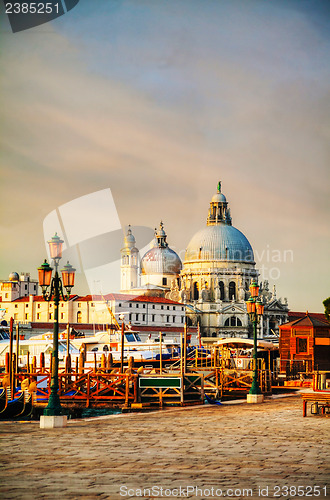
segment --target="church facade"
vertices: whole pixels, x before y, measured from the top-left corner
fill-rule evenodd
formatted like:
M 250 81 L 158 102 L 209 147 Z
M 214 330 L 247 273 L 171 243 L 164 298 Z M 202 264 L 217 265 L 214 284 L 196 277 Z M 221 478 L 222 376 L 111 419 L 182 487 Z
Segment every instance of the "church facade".
M 121 254 L 121 275 L 122 291 L 126 293 L 147 294 L 154 294 L 185 304 L 188 324 L 200 327 L 202 337 L 210 340 L 223 337 L 236 337 L 247 338 L 253 336 L 247 313 L 245 301 L 249 298 L 249 286 L 252 279 L 258 279 L 259 274 L 254 259 L 253 249 L 244 234 L 233 226 L 230 211 L 226 197 L 221 191 L 221 182 L 211 200 L 205 227 L 196 233 L 187 245 L 183 264 L 178 256 L 168 245 L 163 222 L 155 233 L 155 238 L 150 248 L 141 259 L 130 226 L 125 239 Z M 265 305 L 265 312 L 259 327 L 258 337 L 278 336 L 279 326 L 288 320 L 288 305 L 286 300 L 277 299 L 275 285 L 271 293 L 268 282 L 259 283 L 260 293 Z

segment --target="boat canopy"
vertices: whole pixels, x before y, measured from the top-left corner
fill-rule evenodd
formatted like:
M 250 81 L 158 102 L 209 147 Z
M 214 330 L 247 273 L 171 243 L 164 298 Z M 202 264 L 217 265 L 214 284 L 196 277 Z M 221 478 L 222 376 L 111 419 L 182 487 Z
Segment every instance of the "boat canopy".
M 254 343 L 253 339 L 233 338 L 224 338 L 226 339 L 221 339 L 216 342 L 217 347 L 218 346 L 225 346 L 229 348 L 253 348 L 254 344 Z M 273 350 L 278 348 L 271 342 L 266 341 L 262 340 L 257 340 L 257 345 L 259 349 L 268 350 Z

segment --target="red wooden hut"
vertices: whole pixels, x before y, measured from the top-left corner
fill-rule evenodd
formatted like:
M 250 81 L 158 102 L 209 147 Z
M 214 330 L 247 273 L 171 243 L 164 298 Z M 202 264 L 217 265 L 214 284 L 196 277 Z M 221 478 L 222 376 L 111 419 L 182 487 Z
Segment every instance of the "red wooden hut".
M 330 323 L 315 317 L 307 312 L 304 317 L 296 319 L 280 326 L 280 339 L 279 343 L 280 357 L 280 371 L 288 374 L 302 373 L 300 372 L 310 373 L 317 370 L 322 371 L 330 371 Z

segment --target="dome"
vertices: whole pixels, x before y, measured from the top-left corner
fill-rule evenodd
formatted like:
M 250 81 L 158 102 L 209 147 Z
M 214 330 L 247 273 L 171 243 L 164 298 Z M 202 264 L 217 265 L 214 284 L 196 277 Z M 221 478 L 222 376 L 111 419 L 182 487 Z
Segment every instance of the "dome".
M 9 279 L 11 281 L 19 281 L 19 274 L 16 272 L 12 272 L 11 274 L 10 272 Z
M 237 229 L 231 225 L 221 224 L 216 225 L 211 225 L 206 227 L 195 234 L 188 245 L 185 255 L 185 261 L 210 261 L 217 260 L 254 263 L 254 257 L 252 248 L 246 237 Z
M 124 240 L 124 246 L 129 248 L 133 248 L 135 245 L 136 241 L 134 235 L 133 235 L 131 230 L 131 226 L 129 224 L 128 228 L 127 235 L 125 235 Z
M 215 194 L 212 198 L 212 202 L 226 203 L 227 200 L 226 199 L 225 195 L 221 193 L 219 193 Z
M 168 247 L 161 247 L 157 246 L 147 251 L 143 257 L 141 263 L 141 268 L 142 274 L 172 274 L 174 275 L 179 274 L 182 268 L 182 264 L 180 259 L 178 255 L 172 250 Z

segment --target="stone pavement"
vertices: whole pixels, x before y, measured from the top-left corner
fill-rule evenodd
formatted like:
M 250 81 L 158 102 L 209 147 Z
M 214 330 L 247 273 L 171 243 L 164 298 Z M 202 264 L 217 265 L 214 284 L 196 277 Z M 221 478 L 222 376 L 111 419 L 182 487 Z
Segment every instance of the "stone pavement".
M 71 499 L 91 500 L 95 499 L 146 498 L 221 498 L 283 498 L 330 498 L 329 437 L 330 418 L 323 416 L 302 417 L 302 402 L 299 396 L 276 399 L 267 399 L 265 403 L 255 405 L 239 404 L 209 405 L 148 413 L 115 415 L 95 419 L 70 421 L 66 429 L 41 430 L 38 423 L 1 423 L 1 499 L 32 499 L 36 500 Z

